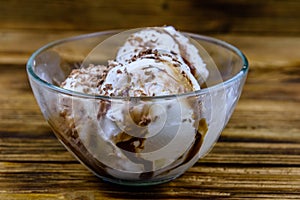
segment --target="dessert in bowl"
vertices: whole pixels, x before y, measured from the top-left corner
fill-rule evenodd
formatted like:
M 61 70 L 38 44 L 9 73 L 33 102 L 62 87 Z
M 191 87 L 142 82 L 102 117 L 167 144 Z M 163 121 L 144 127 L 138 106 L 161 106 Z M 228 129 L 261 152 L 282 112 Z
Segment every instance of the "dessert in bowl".
M 230 117 L 240 96 L 248 71 L 247 59 L 240 50 L 233 46 L 217 39 L 190 33 L 180 33 L 172 27 L 151 27 L 122 32 L 118 31 L 99 32 L 60 40 L 49 44 L 39 49 L 32 55 L 27 64 L 28 75 L 33 92 L 42 112 L 55 134 L 65 147 L 83 164 L 96 175 L 105 180 L 115 183 L 129 185 L 149 185 L 162 183 L 173 179 L 182 174 L 208 153 L 215 143 Z

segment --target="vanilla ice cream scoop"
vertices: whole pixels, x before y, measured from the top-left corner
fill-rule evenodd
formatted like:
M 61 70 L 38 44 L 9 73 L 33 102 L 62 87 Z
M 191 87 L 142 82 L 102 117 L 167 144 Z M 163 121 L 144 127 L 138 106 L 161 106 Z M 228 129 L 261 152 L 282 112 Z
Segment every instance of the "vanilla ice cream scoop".
M 207 78 L 209 73 L 204 62 L 199 54 L 198 50 L 193 43 L 191 39 L 181 33 L 177 31 L 171 26 L 166 26 L 164 27 L 150 27 L 142 30 L 131 35 L 124 44 L 119 50 L 116 59 L 118 62 L 125 63 L 129 61 L 133 57 L 139 54 L 139 52 L 148 49 L 153 49 L 162 50 L 176 55 L 177 59 L 186 64 L 190 67 L 191 71 L 194 76 L 198 81 L 200 85 L 204 83 Z
M 113 96 L 158 96 L 174 94 L 179 94 L 198 90 L 200 89 L 200 85 L 192 74 L 189 67 L 184 63 L 179 61 L 175 55 L 161 52 L 149 49 L 149 50 L 142 51 L 137 55 L 134 56 L 124 64 L 120 63 L 109 71 L 102 85 L 99 89 L 100 94 L 104 95 Z

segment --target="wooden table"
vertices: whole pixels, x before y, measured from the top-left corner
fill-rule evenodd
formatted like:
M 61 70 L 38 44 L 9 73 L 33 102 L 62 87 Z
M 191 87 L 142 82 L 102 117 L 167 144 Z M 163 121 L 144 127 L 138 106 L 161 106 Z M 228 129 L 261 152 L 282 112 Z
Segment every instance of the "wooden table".
M 11 1 L 1 1 L 0 14 L 0 200 L 47 199 L 71 199 L 82 200 L 105 199 L 236 199 L 244 198 L 265 199 L 300 199 L 300 11 L 300 1 L 287 0 L 277 1 L 268 0 L 238 1 L 230 0 L 200 1 L 127 1 L 116 0 L 112 1 L 65 1 Z M 117 28 L 127 28 L 159 25 L 170 24 L 181 30 L 199 33 L 217 37 L 235 45 L 245 53 L 250 63 L 249 75 L 240 100 L 231 119 L 213 150 L 181 177 L 168 183 L 152 187 L 126 187 L 106 183 L 97 178 L 79 163 L 58 141 L 41 115 L 30 88 L 25 70 L 25 64 L 30 55 L 39 47 L 55 39 L 91 32 Z

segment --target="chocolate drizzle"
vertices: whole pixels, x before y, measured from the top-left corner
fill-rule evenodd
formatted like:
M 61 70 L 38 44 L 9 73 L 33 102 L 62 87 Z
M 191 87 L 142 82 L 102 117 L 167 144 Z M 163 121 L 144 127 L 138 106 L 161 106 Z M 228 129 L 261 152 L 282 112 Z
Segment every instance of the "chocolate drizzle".
M 199 123 L 197 133 L 195 135 L 195 139 L 194 144 L 190 150 L 189 151 L 185 159 L 182 163 L 181 165 L 183 165 L 185 164 L 194 158 L 194 157 L 199 151 L 203 143 L 204 138 L 208 130 L 208 127 L 205 119 L 203 118 L 199 120 Z
M 120 148 L 121 150 L 133 153 L 137 153 L 143 150 L 144 148 L 144 146 L 145 138 L 140 138 L 131 136 L 128 134 L 124 132 L 122 132 L 117 135 L 117 138 L 119 139 L 114 138 L 114 140 L 118 140 L 120 142 L 116 142 L 116 146 Z
M 133 162 L 138 164 L 142 164 L 144 167 L 144 171 L 146 172 L 142 172 L 139 177 L 140 177 L 141 180 L 153 178 L 152 177 L 154 173 L 153 170 L 153 162 L 151 161 L 149 161 L 140 157 L 138 157 L 138 153 L 144 149 L 144 143 L 146 139 L 145 138 L 131 137 L 127 134 L 124 132 L 121 133 L 117 135 L 127 135 L 124 137 L 129 137 L 129 139 L 128 140 L 124 140 L 116 143 L 116 146 L 120 148 L 126 157 Z

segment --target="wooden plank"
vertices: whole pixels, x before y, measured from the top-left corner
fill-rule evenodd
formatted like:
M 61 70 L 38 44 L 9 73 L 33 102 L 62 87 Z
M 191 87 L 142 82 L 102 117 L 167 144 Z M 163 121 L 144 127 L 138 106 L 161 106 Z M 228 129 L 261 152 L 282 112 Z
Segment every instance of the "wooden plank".
M 265 166 L 259 167 L 248 167 L 219 165 L 208 165 L 203 161 L 204 164 L 200 163 L 191 168 L 187 173 L 175 181 L 167 183 L 161 187 L 139 188 L 139 189 L 108 184 L 99 180 L 80 165 L 72 164 L 37 164 L 32 163 L 24 164 L 7 164 L 7 169 L 5 172 L 5 177 L 2 176 L 1 182 L 0 197 L 4 196 L 11 197 L 7 194 L 11 193 L 13 198 L 16 194 L 22 195 L 35 194 L 38 198 L 37 194 L 61 196 L 69 195 L 73 192 L 78 195 L 89 194 L 94 196 L 103 197 L 114 199 L 128 199 L 132 198 L 136 199 L 143 198 L 143 195 L 147 194 L 147 198 L 174 199 L 191 198 L 202 199 L 207 198 L 228 197 L 225 199 L 233 199 L 239 197 L 271 197 L 275 198 L 284 197 L 288 198 L 292 197 L 296 198 L 299 193 L 298 189 L 300 184 L 299 168 L 274 167 L 274 166 L 269 167 Z M 20 181 L 15 182 L 16 178 Z
M 176 26 L 179 29 L 193 32 L 210 33 L 236 33 L 258 35 L 264 34 L 271 35 L 299 35 L 300 31 L 300 15 L 299 13 L 300 5 L 299 1 L 291 0 L 279 0 L 275 1 L 271 0 L 262 1 L 258 0 L 246 1 L 225 0 L 205 1 L 190 0 L 186 1 L 171 0 L 165 1 L 142 1 L 130 0 L 125 2 L 120 0 L 114 0 L 110 1 L 100 0 L 99 1 L 89 0 L 82 1 L 78 0 L 73 1 L 47 0 L 43 1 L 33 0 L 26 1 L 10 0 L 1 2 L 0 13 L 0 29 L 21 29 L 71 30 L 87 30 L 91 31 L 112 29 L 119 28 L 127 28 L 151 26 L 158 26 L 169 24 Z
M 300 53 L 299 49 L 300 45 L 300 41 L 299 37 L 262 36 L 262 37 L 239 35 L 229 35 L 211 34 L 210 36 L 223 40 L 234 45 L 243 51 L 248 58 L 250 63 L 250 72 L 253 70 L 260 70 L 256 72 L 261 72 L 262 77 L 265 73 L 264 68 L 279 74 L 282 70 L 289 71 L 289 67 L 295 70 L 299 69 L 299 63 Z M 88 31 L 62 31 L 56 32 L 44 30 L 36 31 L 25 30 L 23 31 L 11 29 L 0 29 L 0 64 L 25 64 L 34 51 L 50 42 L 64 38 L 75 36 L 82 34 L 89 33 Z M 295 77 L 300 71 L 293 71 Z M 287 51 L 284 47 L 289 47 Z M 202 32 L 194 32 L 200 34 Z

